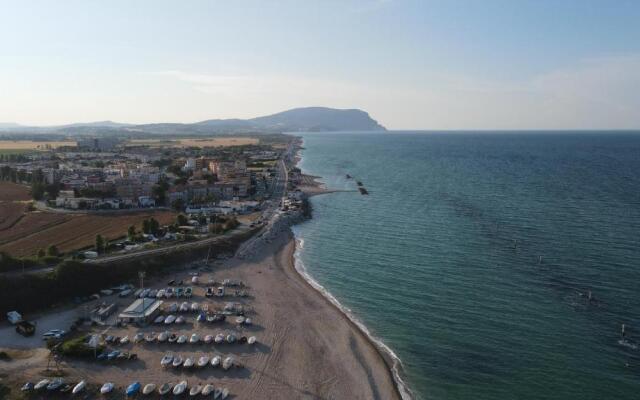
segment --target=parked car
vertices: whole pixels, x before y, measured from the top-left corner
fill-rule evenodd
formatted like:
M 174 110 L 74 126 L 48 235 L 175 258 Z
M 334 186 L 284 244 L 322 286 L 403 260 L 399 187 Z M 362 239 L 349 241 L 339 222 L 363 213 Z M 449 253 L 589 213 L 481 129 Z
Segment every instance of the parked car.
M 63 330 L 57 329 L 52 329 L 42 335 L 43 340 L 55 339 L 59 339 L 65 336 L 67 332 Z

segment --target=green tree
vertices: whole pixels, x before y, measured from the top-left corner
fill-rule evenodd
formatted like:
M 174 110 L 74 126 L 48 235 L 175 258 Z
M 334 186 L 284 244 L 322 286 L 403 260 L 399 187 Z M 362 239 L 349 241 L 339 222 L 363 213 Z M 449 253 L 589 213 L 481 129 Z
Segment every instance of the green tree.
M 41 248 L 41 249 L 38 250 L 37 255 L 38 258 L 42 258 L 46 256 L 46 254 L 45 250 Z
M 155 218 L 151 217 L 149 220 L 149 229 L 150 233 L 156 235 L 158 232 L 160 228 L 160 224 L 159 223 Z
M 184 201 L 182 199 L 178 198 L 179 199 L 174 200 L 171 205 L 173 209 L 177 211 L 181 211 L 184 209 L 185 205 Z
M 136 229 L 134 225 L 133 225 L 128 228 L 127 235 L 129 241 L 135 241 L 136 237 Z
M 60 256 L 60 252 L 59 251 L 55 245 L 50 245 L 49 247 L 48 245 L 46 252 L 47 256 L 57 257 Z
M 105 242 L 102 236 L 98 234 L 95 239 L 95 246 L 96 252 L 100 254 L 104 252 L 105 248 Z
M 144 219 L 142 223 L 142 229 L 143 233 L 148 234 L 150 233 L 150 224 L 149 220 L 145 219 Z
M 188 224 L 188 220 L 186 216 L 183 214 L 178 214 L 176 218 L 176 221 L 177 225 L 182 226 L 184 226 Z
M 50 184 L 45 186 L 45 190 L 50 199 L 54 199 L 58 196 L 60 189 L 60 187 L 58 183 L 53 183 L 55 184 Z
M 34 181 L 33 181 L 31 185 L 31 194 L 34 200 L 42 200 L 44 196 L 45 190 L 45 186 L 42 182 Z

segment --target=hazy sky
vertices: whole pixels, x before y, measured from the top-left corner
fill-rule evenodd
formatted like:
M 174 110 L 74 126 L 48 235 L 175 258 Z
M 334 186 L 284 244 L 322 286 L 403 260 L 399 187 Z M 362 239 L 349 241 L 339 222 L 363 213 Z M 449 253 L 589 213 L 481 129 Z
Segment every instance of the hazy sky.
M 42 125 L 108 119 L 123 122 L 193 122 L 210 118 L 251 117 L 301 106 L 321 105 L 330 107 L 363 109 L 390 129 L 640 128 L 640 0 L 533 0 L 411 1 L 407 0 L 279 1 L 138 1 L 54 1 L 0 0 L 0 121 Z

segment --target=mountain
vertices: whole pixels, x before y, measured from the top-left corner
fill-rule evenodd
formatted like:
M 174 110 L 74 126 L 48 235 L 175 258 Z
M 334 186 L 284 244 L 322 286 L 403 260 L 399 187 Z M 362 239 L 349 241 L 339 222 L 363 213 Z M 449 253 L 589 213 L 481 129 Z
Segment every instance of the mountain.
M 4 131 L 32 133 L 61 133 L 61 131 L 72 134 L 79 130 L 90 130 L 119 129 L 132 125 L 130 124 L 126 124 L 109 121 L 97 121 L 99 122 L 75 123 L 63 125 L 45 126 L 29 126 L 12 123 L 0 123 L 0 131 Z
M 19 124 L 15 123 L 1 123 L 0 121 L 0 129 L 11 129 L 22 128 L 23 126 Z
M 53 133 L 73 135 L 120 134 L 158 134 L 203 135 L 215 133 L 274 133 L 304 131 L 386 131 L 384 127 L 374 120 L 364 111 L 356 109 L 335 109 L 323 107 L 308 107 L 293 109 L 271 115 L 248 119 L 215 119 L 192 123 L 177 123 L 125 124 L 108 121 L 95 122 L 43 127 L 31 127 L 14 124 L 0 124 L 0 131 L 16 133 Z
M 271 131 L 379 131 L 387 129 L 371 118 L 368 113 L 357 109 L 335 109 L 323 107 L 307 107 L 293 109 L 267 116 L 259 117 L 247 120 L 230 119 L 224 120 L 213 120 L 203 121 L 197 124 L 201 126 L 218 127 L 231 127 Z

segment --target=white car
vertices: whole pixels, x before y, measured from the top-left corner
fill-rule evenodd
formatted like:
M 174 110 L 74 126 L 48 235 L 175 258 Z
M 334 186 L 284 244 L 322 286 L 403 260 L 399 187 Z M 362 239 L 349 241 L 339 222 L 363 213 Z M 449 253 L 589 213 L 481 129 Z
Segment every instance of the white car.
M 43 340 L 47 340 L 53 338 L 58 339 L 62 337 L 66 334 L 66 331 L 57 329 L 54 329 L 47 332 L 42 335 Z

